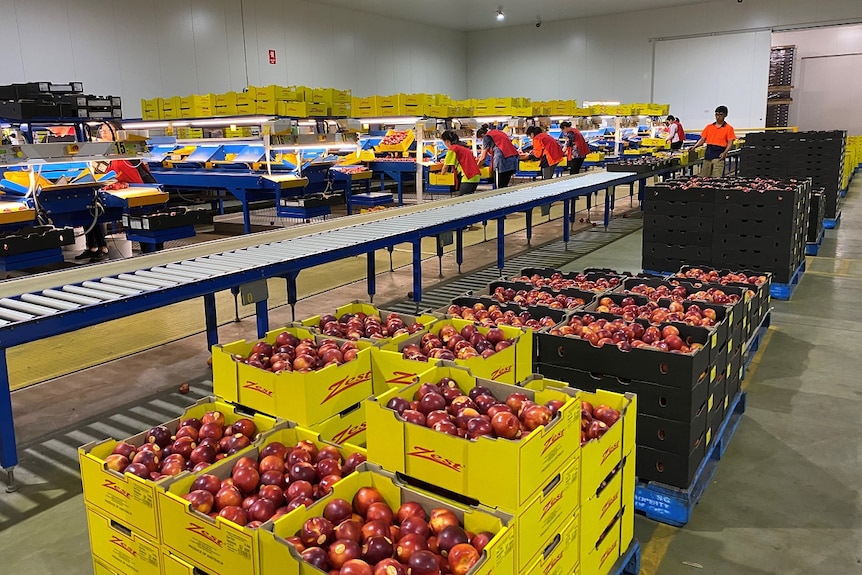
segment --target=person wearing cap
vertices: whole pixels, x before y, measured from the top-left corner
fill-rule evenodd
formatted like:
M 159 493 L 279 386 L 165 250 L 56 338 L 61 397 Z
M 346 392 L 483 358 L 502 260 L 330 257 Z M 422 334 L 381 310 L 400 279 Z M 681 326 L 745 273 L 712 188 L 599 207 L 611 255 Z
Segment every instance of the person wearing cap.
M 461 178 L 459 189 L 460 195 L 472 194 L 476 189 L 480 181 L 480 170 L 475 157 L 471 149 L 461 142 L 456 132 L 448 130 L 441 135 L 441 139 L 448 151 L 445 157 L 441 173 L 447 173 L 450 167 L 457 167 Z
M 732 126 L 725 121 L 728 111 L 727 106 L 718 106 L 715 110 L 716 121 L 706 126 L 699 139 L 691 149 L 695 149 L 705 143 L 706 150 L 700 175 L 706 177 L 723 177 L 725 168 L 725 159 L 735 139 L 735 134 Z
M 680 150 L 685 138 L 685 134 L 679 119 L 670 114 L 665 121 L 668 127 L 668 134 L 666 139 L 670 144 L 670 150 Z
M 562 149 L 556 139 L 546 133 L 539 126 L 532 126 L 527 129 L 526 134 L 532 141 L 532 158 L 540 160 L 540 166 L 542 170 L 542 179 L 552 179 L 556 166 L 563 160 L 563 154 Z M 531 156 L 527 155 L 524 159 Z
M 570 176 L 579 173 L 586 157 L 589 153 L 589 147 L 581 132 L 577 128 L 573 128 L 571 121 L 563 121 L 560 125 L 564 138 L 564 150 L 570 170 Z
M 496 188 L 503 188 L 508 186 L 513 175 L 517 172 L 519 164 L 519 154 L 507 134 L 500 130 L 490 128 L 484 124 L 477 132 L 477 137 L 482 138 L 482 150 L 476 162 L 481 166 L 489 154 L 492 154 L 491 166 L 494 173 L 493 178 Z

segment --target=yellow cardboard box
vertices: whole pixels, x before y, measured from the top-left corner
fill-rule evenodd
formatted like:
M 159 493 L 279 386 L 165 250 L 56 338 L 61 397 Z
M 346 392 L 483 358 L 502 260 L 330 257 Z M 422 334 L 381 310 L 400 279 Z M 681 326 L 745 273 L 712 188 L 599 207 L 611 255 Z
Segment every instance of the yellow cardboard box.
M 322 315 L 332 315 L 338 320 L 346 315 L 362 314 L 378 319 L 384 330 L 391 318 L 394 322 L 399 320 L 404 324 L 403 333 L 397 333 L 390 337 L 384 333 L 380 338 L 366 339 L 372 343 L 378 344 L 389 343 L 398 343 L 407 339 L 411 335 L 406 329 L 415 325 L 418 331 L 418 325 L 423 325 L 422 332 L 440 318 L 435 315 L 423 313 L 417 316 L 393 312 L 381 309 L 370 303 L 362 302 L 358 300 L 338 307 L 332 313 L 313 315 L 298 322 L 303 326 L 321 334 L 324 327 L 321 323 Z M 350 339 L 360 339 L 360 337 Z
M 279 116 L 303 118 L 308 116 L 307 102 L 279 101 L 277 105 L 277 112 Z
M 337 444 L 357 449 L 366 447 L 366 404 L 367 400 L 363 400 L 357 404 L 338 414 L 320 423 L 309 425 L 308 429 L 319 435 L 321 439 Z
M 195 568 L 193 565 L 169 550 L 167 549 L 162 549 L 162 561 L 163 575 L 200 575 L 200 570 Z
M 585 574 L 607 574 L 620 556 L 622 551 L 621 544 L 621 532 L 620 525 L 622 513 L 614 517 L 612 521 L 602 532 L 600 538 L 596 540 L 590 539 L 582 535 L 581 539 L 580 564 L 580 573 Z M 581 517 L 581 525 L 585 525 L 587 520 Z
M 340 103 L 334 102 L 331 107 L 330 112 L 332 116 L 341 117 L 347 117 L 351 116 L 352 110 L 351 104 L 347 103 Z
M 324 117 L 329 115 L 329 108 L 328 104 L 324 103 L 308 103 L 307 107 L 308 117 Z
M 418 382 L 403 389 L 393 389 L 367 402 L 366 411 L 369 458 L 387 469 L 426 481 L 441 488 L 481 501 L 485 504 L 507 510 L 516 510 L 526 504 L 566 461 L 573 461 L 580 446 L 580 413 L 579 392 L 573 389 L 550 387 L 541 390 L 516 388 L 499 382 L 477 379 L 467 370 L 456 367 L 444 366 L 434 368 L 420 375 Z M 407 423 L 385 405 L 396 395 L 410 400 L 423 382 L 437 383 L 444 377 L 450 377 L 465 394 L 476 385 L 486 385 L 500 400 L 517 391 L 542 404 L 553 399 L 567 401 L 556 417 L 546 426 L 539 427 L 523 439 L 517 441 L 482 436 L 472 441 L 438 432 L 426 427 Z M 539 387 L 540 381 L 536 380 L 532 385 Z
M 255 104 L 255 113 L 259 114 L 270 115 L 274 115 L 277 113 L 278 103 L 275 101 L 257 101 Z
M 87 444 L 78 449 L 85 503 L 151 541 L 159 541 L 159 528 L 156 495 L 163 490 L 173 481 L 173 477 L 154 482 L 128 473 L 124 474 L 108 469 L 104 459 L 112 453 L 118 441 L 109 439 Z M 248 416 L 239 411 L 236 406 L 227 404 L 211 396 L 200 400 L 188 408 L 182 416 L 164 424 L 172 433 L 176 431 L 181 420 L 194 417 L 199 419 L 207 412 L 218 411 L 224 414 L 227 422 L 231 423 Z M 259 431 L 269 431 L 275 424 L 275 418 L 257 414 L 252 417 Z M 146 442 L 146 431 L 124 440 L 137 447 Z
M 213 346 L 213 389 L 218 396 L 255 410 L 306 425 L 321 422 L 366 398 L 372 394 L 370 349 L 360 350 L 355 359 L 341 365 L 330 365 L 317 371 L 305 372 L 294 371 L 277 374 L 236 361 L 233 357 L 238 354 L 247 358 L 256 341 L 242 340 L 228 344 Z M 302 328 L 278 328 L 265 334 L 265 342 L 274 343 L 277 335 L 286 330 L 301 339 L 309 338 L 318 342 L 326 338 Z
M 311 101 L 316 103 L 320 103 L 330 105 L 333 100 L 333 88 L 313 88 L 311 94 Z
M 238 109 L 236 105 L 230 105 L 218 107 L 215 108 L 215 116 L 232 116 L 238 114 Z
M 239 106 L 254 106 L 256 101 L 255 96 L 255 92 L 252 91 L 252 87 L 250 87 L 248 92 L 236 92 L 235 95 L 236 104 Z
M 579 560 L 580 518 L 576 516 L 568 524 L 564 525 L 548 539 L 546 545 L 538 550 L 536 560 L 530 567 L 518 572 L 527 575 L 569 575 L 574 573 Z M 599 572 L 588 572 L 592 575 L 599 575 Z
M 351 90 L 344 90 L 332 89 L 332 104 L 352 104 L 352 94 Z
M 157 542 L 148 539 L 134 530 L 99 513 L 97 509 L 87 504 L 86 511 L 91 549 L 94 559 L 101 562 L 111 572 L 126 575 L 161 575 L 161 552 Z
M 319 515 L 322 507 L 329 498 L 341 498 L 351 501 L 361 487 L 372 487 L 378 491 L 390 507 L 397 510 L 403 503 L 410 501 L 418 502 L 429 514 L 433 508 L 445 508 L 453 511 L 466 530 L 474 532 L 487 531 L 495 535 L 485 548 L 479 562 L 466 575 L 514 575 L 514 534 L 511 524 L 513 520 L 510 515 L 481 506 L 470 507 L 408 487 L 397 479 L 394 475 L 373 464 L 365 463 L 354 473 L 335 484 L 332 494 L 309 510 L 301 507 L 271 523 L 264 525 L 259 531 L 261 573 L 297 573 L 301 575 L 319 575 L 319 571 L 300 559 L 294 547 L 286 541 L 287 537 L 294 536 L 308 518 Z
M 215 94 L 215 108 L 231 106 L 236 106 L 237 102 L 237 97 L 236 92 L 231 91 L 221 94 Z

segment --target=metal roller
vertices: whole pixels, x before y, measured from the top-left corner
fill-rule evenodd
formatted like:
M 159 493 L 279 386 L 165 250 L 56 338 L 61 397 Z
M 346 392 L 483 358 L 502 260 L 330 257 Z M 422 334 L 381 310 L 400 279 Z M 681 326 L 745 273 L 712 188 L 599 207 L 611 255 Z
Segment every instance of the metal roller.
M 177 270 L 173 269 L 170 270 L 165 267 L 157 267 L 149 269 L 150 272 L 170 277 L 174 277 L 183 282 L 189 282 L 193 281 L 197 279 L 205 279 L 206 276 L 203 278 L 192 275 L 188 273 L 183 273 Z
M 75 309 L 80 307 L 80 304 L 79 304 L 50 297 L 27 293 L 21 295 L 21 299 L 28 302 L 53 308 L 61 311 Z
M 87 288 L 75 285 L 67 285 L 60 288 L 64 291 L 75 294 L 82 295 L 98 299 L 98 300 L 107 301 L 115 300 L 120 298 L 119 294 L 101 290 Z
M 10 298 L 0 298 L 0 305 L 15 310 L 38 316 L 54 315 L 58 310 L 56 309 L 40 305 Z
M 135 290 L 139 292 L 151 291 L 159 288 L 156 286 L 139 282 L 130 281 L 118 278 L 107 277 L 100 279 L 101 283 L 108 284 Z
M 85 296 L 78 294 L 69 293 L 52 289 L 41 291 L 43 296 L 45 296 L 60 300 L 83 305 L 93 305 L 101 303 L 102 300 Z
M 36 316 L 26 313 L 21 312 L 6 308 L 0 307 L 0 318 L 14 322 L 20 321 L 24 321 L 34 319 Z
M 83 287 L 96 290 L 102 290 L 111 293 L 122 295 L 136 295 L 142 293 L 142 290 L 125 288 L 118 286 L 109 284 L 99 281 L 86 281 L 82 283 Z
M 205 272 L 200 270 L 195 270 L 189 266 L 185 266 L 181 264 L 172 263 L 166 265 L 165 269 L 180 275 L 185 275 L 194 279 L 206 279 L 219 274 Z
M 185 280 L 167 278 L 158 274 L 154 274 L 146 270 L 137 270 L 134 275 L 126 274 L 121 274 L 117 277 L 121 279 L 126 279 L 132 281 L 138 281 L 162 287 L 172 287 L 184 282 Z
M 184 261 L 178 264 L 184 268 L 189 269 L 203 273 L 207 273 L 212 276 L 228 273 L 228 270 L 216 267 L 193 261 Z
M 199 258 L 194 260 L 186 260 L 190 263 L 201 264 L 216 269 L 220 269 L 227 272 L 231 272 L 236 271 L 240 268 L 236 265 L 230 265 L 222 262 L 218 262 L 211 258 Z

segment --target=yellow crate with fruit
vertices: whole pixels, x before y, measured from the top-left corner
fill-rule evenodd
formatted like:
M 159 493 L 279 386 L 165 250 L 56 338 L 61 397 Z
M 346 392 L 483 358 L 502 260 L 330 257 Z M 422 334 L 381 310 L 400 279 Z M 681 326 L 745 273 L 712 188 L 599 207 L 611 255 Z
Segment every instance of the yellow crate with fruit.
M 306 427 L 320 436 L 320 438 L 338 445 L 364 449 L 366 445 L 366 399 L 355 405 L 317 424 L 311 424 Z
M 540 375 L 532 378 L 533 389 L 525 389 L 494 381 L 477 378 L 468 370 L 452 366 L 434 367 L 421 375 L 416 383 L 401 389 L 393 389 L 370 400 L 366 407 L 367 429 L 366 433 L 370 459 L 389 469 L 430 483 L 435 486 L 479 500 L 488 505 L 512 511 L 524 506 L 564 463 L 575 459 L 580 446 L 580 396 L 577 390 L 547 386 L 542 389 Z M 514 402 L 523 397 L 542 405 L 551 401 L 562 402 L 555 417 L 544 408 L 535 410 L 526 428 L 536 425 L 527 437 L 519 440 L 505 439 L 505 434 L 520 432 L 505 425 L 518 421 L 515 415 L 500 416 L 496 424 L 503 435 L 496 437 L 480 435 L 471 441 L 404 420 L 389 404 L 396 406 L 403 400 L 409 402 L 422 387 L 439 383 L 445 377 L 465 395 L 477 385 L 486 387 L 497 400 Z
M 415 140 L 415 134 L 413 130 L 388 130 L 384 137 L 376 147 L 379 152 L 407 152 Z
M 641 138 L 640 143 L 641 147 L 650 147 L 660 149 L 669 149 L 669 143 L 667 140 L 660 138 Z
M 150 540 L 134 530 L 111 519 L 92 506 L 85 505 L 91 550 L 94 560 L 98 563 L 96 571 L 101 567 L 110 573 L 138 575 L 162 575 L 162 560 L 160 547 L 157 541 Z
M 321 422 L 372 395 L 370 349 L 350 350 L 356 343 L 339 341 L 339 353 L 330 352 L 330 346 L 323 347 L 324 340 L 328 339 L 304 328 L 286 327 L 268 332 L 262 342 L 242 340 L 227 344 L 213 346 L 213 390 L 218 396 L 254 410 L 307 425 Z M 293 371 L 274 372 L 255 366 L 253 362 L 245 363 L 240 358 L 248 358 L 258 348 L 265 351 L 288 345 L 298 346 L 297 340 L 306 344 L 301 355 L 298 351 L 292 366 Z M 345 361 L 341 364 L 327 363 L 325 367 L 314 370 L 318 359 L 310 354 L 323 352 L 319 359 L 331 362 L 340 361 L 339 356 Z
M 374 344 L 398 343 L 407 339 L 414 333 L 423 331 L 440 318 L 435 315 L 424 313 L 417 315 L 402 314 L 378 308 L 370 303 L 355 301 L 338 307 L 331 313 L 314 315 L 299 321 L 300 325 L 327 336 L 356 340 L 365 339 Z
M 604 161 L 605 157 L 605 152 L 591 152 L 585 157 L 585 161 L 592 162 L 597 162 Z
M 439 365 L 437 361 L 430 362 L 405 359 L 401 351 L 388 351 L 375 347 L 371 349 L 372 377 L 373 387 L 377 390 L 383 387 L 390 388 L 401 388 L 413 384 L 418 376 L 432 367 Z
M 164 548 L 209 573 L 259 573 L 258 529 L 247 525 L 241 525 L 220 516 L 215 518 L 210 517 L 208 513 L 219 505 L 206 499 L 185 498 L 195 487 L 195 482 L 202 474 L 184 474 L 159 495 L 158 505 L 161 528 L 161 540 Z M 288 447 L 297 445 L 301 441 L 309 442 L 319 449 L 331 444 L 322 440 L 309 430 L 294 426 L 288 422 L 282 422 L 262 441 L 243 451 L 242 455 L 258 463 L 261 454 L 270 444 Z M 236 460 L 225 460 L 205 472 L 221 481 L 231 477 L 241 493 L 254 493 L 261 484 L 259 473 L 238 475 L 234 469 Z M 335 449 L 344 463 L 353 453 L 360 453 L 364 461 L 364 450 L 342 446 Z M 265 522 L 268 510 L 262 509 L 259 521 Z M 274 505 L 270 512 L 277 510 Z
M 123 454 L 137 454 L 145 444 L 151 443 L 149 430 L 121 441 L 111 439 L 88 443 L 78 449 L 85 504 L 154 542 L 159 540 L 159 528 L 157 508 L 157 494 L 163 491 L 175 478 L 169 475 L 156 481 L 123 471 L 129 459 L 134 463 L 134 458 Z M 201 420 L 209 413 L 217 412 L 222 414 L 225 424 L 233 424 L 240 420 L 249 419 L 254 423 L 257 432 L 265 432 L 273 428 L 276 422 L 274 418 L 260 414 L 246 415 L 235 406 L 220 401 L 212 396 L 200 400 L 185 410 L 182 416 L 162 424 L 171 435 L 175 435 L 184 420 L 192 418 Z M 164 443 L 163 438 L 153 438 L 152 442 Z M 149 460 L 141 464 L 151 465 Z
M 307 520 L 320 516 L 326 504 L 336 498 L 351 502 L 355 500 L 365 507 L 353 508 L 361 511 L 365 509 L 368 501 L 385 503 L 394 514 L 406 503 L 417 503 L 430 518 L 431 526 L 456 524 L 473 533 L 488 533 L 490 538 L 480 554 L 465 549 L 448 560 L 454 572 L 469 575 L 514 575 L 514 537 L 511 515 L 482 506 L 468 506 L 409 487 L 391 473 L 376 465 L 365 463 L 354 473 L 335 484 L 332 494 L 310 509 L 302 507 L 259 529 L 261 573 L 297 573 L 301 575 L 319 575 L 319 571 L 301 559 L 295 547 L 286 540 L 301 531 Z M 455 562 L 460 558 L 462 563 Z
M 535 561 L 530 564 L 527 568 L 518 572 L 527 575 L 570 575 L 576 571 L 580 558 L 579 542 L 580 538 L 580 517 L 576 516 L 566 524 L 560 527 L 553 536 L 546 540 L 546 544 L 538 550 Z M 582 570 L 581 573 L 587 573 L 594 574 Z

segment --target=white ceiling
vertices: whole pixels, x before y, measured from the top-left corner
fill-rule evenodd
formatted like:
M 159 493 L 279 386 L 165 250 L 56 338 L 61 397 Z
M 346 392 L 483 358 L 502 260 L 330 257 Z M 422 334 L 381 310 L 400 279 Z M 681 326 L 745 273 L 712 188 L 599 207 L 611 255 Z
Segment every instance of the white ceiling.
M 416 22 L 466 32 L 535 23 L 539 20 L 546 22 L 696 4 L 715 0 L 360 0 L 310 0 L 318 3 L 412 22 Z M 498 7 L 502 7 L 506 18 L 501 22 L 496 21 L 495 15 Z

